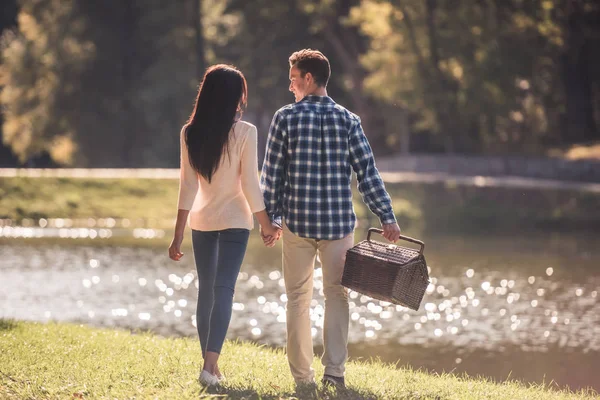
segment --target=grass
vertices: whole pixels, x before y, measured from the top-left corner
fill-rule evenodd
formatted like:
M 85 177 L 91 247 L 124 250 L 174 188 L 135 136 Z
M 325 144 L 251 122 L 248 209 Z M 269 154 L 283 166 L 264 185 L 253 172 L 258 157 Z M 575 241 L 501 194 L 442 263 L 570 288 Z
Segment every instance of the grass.
M 228 376 L 221 388 L 206 390 L 196 382 L 201 363 L 198 341 L 190 338 L 163 338 L 151 334 L 118 330 L 100 329 L 79 325 L 50 323 L 46 324 L 0 320 L 0 397 L 4 399 L 156 399 L 177 399 L 218 398 L 245 399 L 331 398 L 352 399 L 541 399 L 591 399 L 598 394 L 592 391 L 571 392 L 554 390 L 548 385 L 526 385 L 515 382 L 496 383 L 489 380 L 457 376 L 450 374 L 434 375 L 408 369 L 400 369 L 374 361 L 350 361 L 347 365 L 347 391 L 326 390 L 319 385 L 317 390 L 296 391 L 283 351 L 248 343 L 226 342 L 220 362 L 221 369 Z M 318 376 L 323 372 L 319 362 L 316 358 L 313 364 Z
M 583 230 L 592 231 L 600 229 L 600 194 L 580 193 L 574 191 L 547 189 L 541 190 L 459 186 L 450 184 L 388 183 L 386 186 L 393 200 L 394 208 L 402 228 L 418 233 L 430 231 L 443 232 L 471 231 L 476 232 L 510 232 L 528 230 Z M 0 178 L 0 218 L 10 219 L 18 223 L 24 219 L 57 218 L 126 218 L 132 221 L 132 225 L 168 229 L 172 228 L 176 210 L 178 191 L 178 180 L 134 179 L 28 178 Z M 355 208 L 358 217 L 365 220 L 364 224 L 378 226 L 378 222 L 361 201 L 360 195 L 355 191 Z
M 127 218 L 133 221 L 153 219 L 163 225 L 168 221 L 169 225 L 174 220 L 177 206 L 178 180 L 132 179 L 88 179 L 66 178 L 0 178 L 0 218 L 19 220 L 26 218 L 99 218 L 104 217 Z
M 594 142 L 591 143 L 577 144 L 564 148 L 560 148 L 554 149 L 549 151 L 549 155 L 556 157 L 564 158 L 568 160 L 589 160 L 596 161 L 600 160 L 600 143 Z

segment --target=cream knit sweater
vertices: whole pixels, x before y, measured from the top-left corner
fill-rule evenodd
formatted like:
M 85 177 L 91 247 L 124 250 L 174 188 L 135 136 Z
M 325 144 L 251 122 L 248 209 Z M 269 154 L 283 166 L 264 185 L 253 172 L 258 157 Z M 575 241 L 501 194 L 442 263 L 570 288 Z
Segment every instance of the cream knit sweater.
M 258 174 L 257 149 L 257 130 L 255 126 L 242 120 L 234 124 L 230 133 L 229 156 L 225 152 L 217 169 L 210 183 L 193 169 L 190 163 L 185 138 L 185 127 L 181 130 L 180 139 L 181 151 L 180 182 L 178 209 L 190 210 L 189 225 L 193 230 L 212 231 L 233 228 L 254 229 L 253 213 L 263 210 L 265 206 L 259 185 Z

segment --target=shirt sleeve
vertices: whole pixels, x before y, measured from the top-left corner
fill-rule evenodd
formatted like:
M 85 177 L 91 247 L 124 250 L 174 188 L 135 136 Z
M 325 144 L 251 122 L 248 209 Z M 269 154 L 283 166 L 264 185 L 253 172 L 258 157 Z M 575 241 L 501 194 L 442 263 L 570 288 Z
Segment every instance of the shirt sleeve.
M 247 132 L 245 141 L 243 146 L 241 158 L 241 183 L 243 192 L 250 207 L 252 214 L 265 209 L 265 206 L 259 183 L 258 171 L 257 148 L 257 131 L 255 126 L 250 126 Z
M 178 209 L 189 210 L 192 208 L 199 186 L 197 171 L 194 170 L 189 161 L 189 157 L 187 147 L 185 140 L 185 132 L 186 130 L 185 125 L 180 134 L 180 183 L 179 190 Z
M 352 124 L 349 139 L 350 161 L 353 169 L 357 175 L 358 187 L 364 202 L 369 208 L 380 220 L 382 224 L 396 223 L 396 219 L 393 210 L 390 197 L 386 190 L 382 179 L 376 167 L 374 157 L 369 143 L 358 120 Z
M 280 112 L 276 112 L 270 126 L 267 140 L 265 156 L 263 164 L 260 182 L 261 187 L 267 212 L 272 220 L 279 221 L 283 215 L 283 196 L 284 176 L 285 170 L 284 166 L 287 152 L 287 135 L 284 126 L 284 119 Z

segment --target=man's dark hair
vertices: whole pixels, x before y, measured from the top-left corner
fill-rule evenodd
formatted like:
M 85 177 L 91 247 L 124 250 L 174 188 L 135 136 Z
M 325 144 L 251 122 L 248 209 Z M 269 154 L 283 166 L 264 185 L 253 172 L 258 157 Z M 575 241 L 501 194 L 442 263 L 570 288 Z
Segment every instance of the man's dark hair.
M 326 86 L 328 82 L 331 73 L 329 61 L 324 54 L 317 50 L 307 49 L 303 49 L 292 54 L 289 58 L 290 67 L 296 67 L 300 70 L 302 78 L 307 73 L 311 73 L 317 85 L 322 86 Z

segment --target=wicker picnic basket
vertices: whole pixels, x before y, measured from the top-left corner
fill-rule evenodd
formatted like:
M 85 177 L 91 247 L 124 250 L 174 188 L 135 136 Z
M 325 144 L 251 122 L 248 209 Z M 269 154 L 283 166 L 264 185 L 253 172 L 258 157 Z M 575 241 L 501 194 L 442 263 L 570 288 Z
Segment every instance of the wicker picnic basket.
M 368 232 L 367 239 L 362 241 L 347 251 L 345 265 L 342 280 L 342 285 L 357 292 L 376 299 L 404 306 L 414 310 L 418 309 L 429 283 L 429 278 L 426 261 L 423 254 L 424 242 L 405 236 L 400 236 L 400 239 L 421 245 L 419 250 L 371 240 L 371 233 L 383 233 L 381 229 L 371 228 Z

